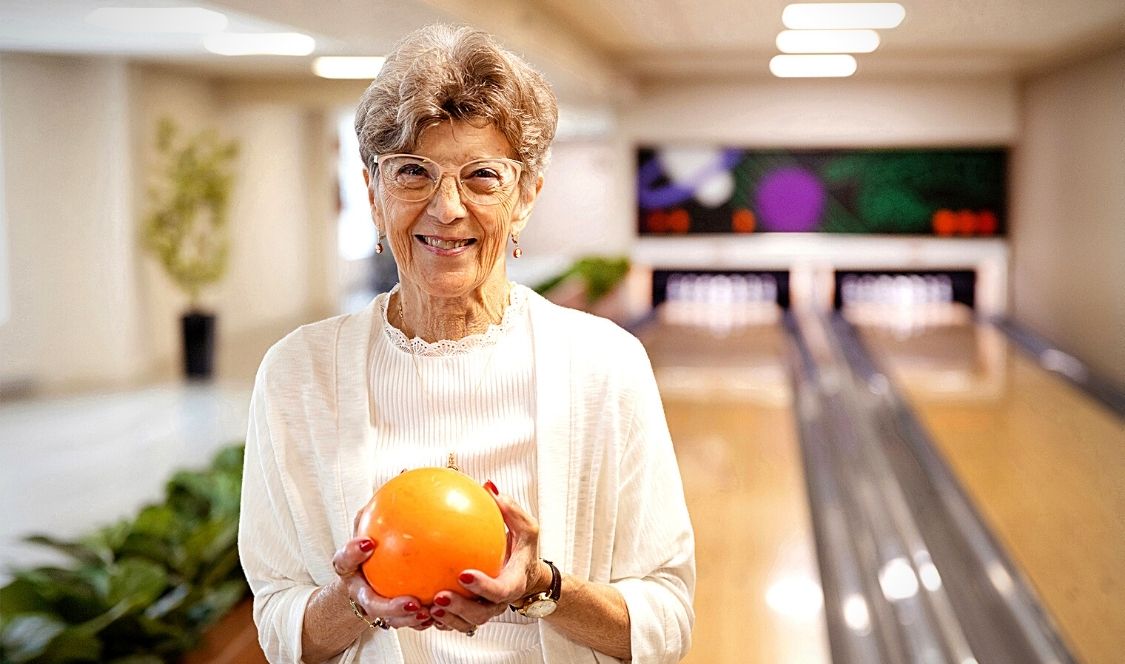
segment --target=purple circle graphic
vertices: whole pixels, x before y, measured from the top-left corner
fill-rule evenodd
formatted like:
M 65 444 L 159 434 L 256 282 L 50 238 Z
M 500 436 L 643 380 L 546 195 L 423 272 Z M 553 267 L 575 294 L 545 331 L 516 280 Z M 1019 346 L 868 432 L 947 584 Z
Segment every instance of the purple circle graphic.
M 756 205 L 762 230 L 788 232 L 810 232 L 816 229 L 824 208 L 826 195 L 823 185 L 815 174 L 803 168 L 789 167 L 770 172 L 761 180 L 756 191 Z

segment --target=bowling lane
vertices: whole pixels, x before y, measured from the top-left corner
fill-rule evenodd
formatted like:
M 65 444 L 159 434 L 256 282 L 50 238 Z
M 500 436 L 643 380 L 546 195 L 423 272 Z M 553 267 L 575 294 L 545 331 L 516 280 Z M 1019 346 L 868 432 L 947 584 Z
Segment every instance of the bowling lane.
M 1023 570 L 1078 660 L 1092 664 L 1119 662 L 1125 644 L 1125 500 L 1125 426 L 1118 418 L 1062 379 L 1039 368 L 993 327 L 951 322 L 924 328 L 873 325 L 857 325 L 862 339 L 879 364 L 889 371 L 975 505 L 1017 566 Z
M 696 535 L 698 580 L 693 648 L 685 662 L 706 663 L 829 662 L 828 643 L 796 427 L 791 407 L 791 391 L 783 360 L 786 349 L 785 334 L 774 311 L 752 313 L 733 326 L 729 318 L 702 325 L 687 312 L 666 306 L 657 322 L 638 332 L 653 361 L 685 484 L 685 492 Z

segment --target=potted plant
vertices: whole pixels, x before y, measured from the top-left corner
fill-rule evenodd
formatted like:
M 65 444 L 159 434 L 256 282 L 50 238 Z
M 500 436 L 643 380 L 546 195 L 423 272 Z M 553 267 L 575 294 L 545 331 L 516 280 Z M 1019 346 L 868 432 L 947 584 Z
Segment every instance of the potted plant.
M 179 661 L 181 655 L 207 642 L 209 630 L 247 597 L 249 590 L 238 560 L 237 539 L 243 459 L 242 443 L 220 449 L 207 469 L 178 471 L 167 483 L 163 502 L 145 505 L 134 518 L 111 523 L 72 541 L 42 534 L 25 540 L 49 547 L 64 555 L 63 563 L 9 570 L 13 579 L 0 589 L 0 662 L 43 664 L 98 662 L 113 664 L 156 664 Z
M 206 131 L 183 138 L 172 119 L 164 118 L 158 124 L 156 146 L 162 160 L 158 180 L 149 193 L 153 206 L 143 222 L 143 243 L 156 257 L 174 283 L 188 296 L 189 306 L 181 321 L 184 369 L 188 378 L 208 378 L 212 373 L 215 331 L 215 315 L 203 309 L 200 300 L 201 290 L 222 278 L 228 266 L 229 238 L 227 233 L 228 205 L 233 182 L 231 164 L 238 151 L 237 141 L 221 141 L 214 131 Z

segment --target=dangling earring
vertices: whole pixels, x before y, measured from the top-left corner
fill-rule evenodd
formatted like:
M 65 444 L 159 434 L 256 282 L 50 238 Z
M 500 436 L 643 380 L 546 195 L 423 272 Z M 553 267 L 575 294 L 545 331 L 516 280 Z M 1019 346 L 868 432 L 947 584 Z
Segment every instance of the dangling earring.
M 519 232 L 512 232 L 511 236 L 512 242 L 516 245 L 512 253 L 513 258 L 519 259 L 522 255 L 522 250 L 519 246 Z
M 384 237 L 383 233 L 379 230 L 378 235 L 377 242 L 375 246 L 375 254 L 382 254 L 384 251 L 384 246 L 381 241 Z

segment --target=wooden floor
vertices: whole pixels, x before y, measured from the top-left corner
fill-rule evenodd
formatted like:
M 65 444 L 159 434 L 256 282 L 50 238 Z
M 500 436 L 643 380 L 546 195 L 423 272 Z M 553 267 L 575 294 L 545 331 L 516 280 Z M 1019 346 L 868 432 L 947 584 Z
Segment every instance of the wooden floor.
M 1125 651 L 1125 426 L 1122 421 L 1061 379 L 1040 369 L 1014 348 L 994 328 L 967 326 L 943 328 L 905 338 L 872 328 L 863 330 L 864 339 L 880 361 L 889 369 L 989 526 L 1032 584 L 1077 659 L 1088 664 L 1117 664 Z
M 180 664 L 267 664 L 267 660 L 258 643 L 257 629 L 253 621 L 252 600 L 247 598 L 209 629 L 199 647 L 181 659 Z
M 684 480 L 686 497 L 696 533 L 698 578 L 693 648 L 685 662 L 702 664 L 743 663 L 817 664 L 829 661 L 820 589 L 796 432 L 785 371 L 781 363 L 783 334 L 774 324 L 753 327 L 721 336 L 701 329 L 661 324 L 640 334 L 652 357 Z

